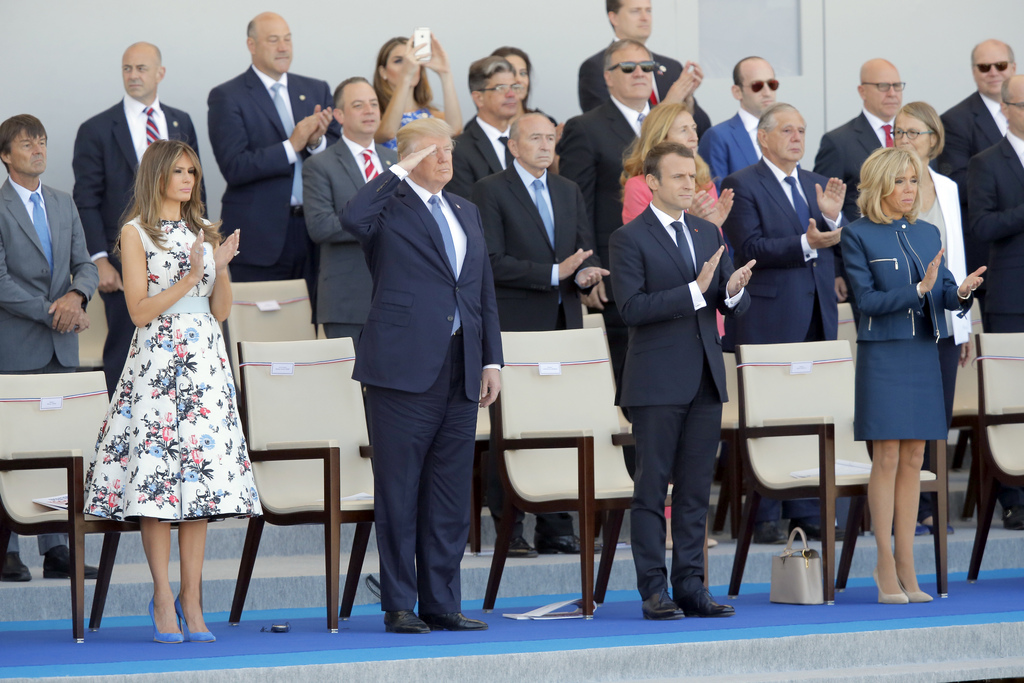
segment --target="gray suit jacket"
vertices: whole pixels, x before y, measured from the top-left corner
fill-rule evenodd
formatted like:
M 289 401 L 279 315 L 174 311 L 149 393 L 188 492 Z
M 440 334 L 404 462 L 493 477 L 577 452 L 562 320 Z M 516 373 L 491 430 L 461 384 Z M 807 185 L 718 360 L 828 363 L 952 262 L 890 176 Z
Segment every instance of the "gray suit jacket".
M 80 218 L 70 195 L 43 185 L 42 192 L 51 234 L 54 263 L 52 275 L 32 220 L 9 178 L 0 188 L 0 372 L 37 370 L 47 365 L 55 353 L 61 364 L 67 367 L 78 367 L 78 334 L 60 334 L 52 329 L 52 316 L 47 312 L 51 304 L 73 288 L 91 298 L 98 284 L 98 272 L 89 255 Z
M 320 248 L 316 320 L 320 323 L 364 324 L 370 308 L 372 282 L 362 248 L 351 233 L 343 231 L 340 219 L 348 202 L 365 183 L 363 171 L 342 139 L 321 153 L 306 159 L 302 168 L 305 223 L 310 237 Z M 379 145 L 374 146 L 385 170 L 397 161 L 396 152 Z

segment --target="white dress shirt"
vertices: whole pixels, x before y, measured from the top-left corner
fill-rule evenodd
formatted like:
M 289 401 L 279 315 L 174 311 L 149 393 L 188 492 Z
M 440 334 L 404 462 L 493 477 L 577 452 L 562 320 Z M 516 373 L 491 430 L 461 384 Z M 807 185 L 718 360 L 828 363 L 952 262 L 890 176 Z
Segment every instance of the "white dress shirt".
M 767 159 L 763 159 L 766 165 L 776 178 L 786 196 L 795 210 L 795 206 L 793 202 L 792 189 L 789 184 L 784 181 L 787 175 L 780 169 Z M 817 250 L 810 247 L 806 233 L 805 231 L 800 238 L 805 261 L 817 258 Z M 796 187 L 804 201 L 810 210 L 809 202 L 799 181 L 799 166 L 794 168 L 791 176 L 796 179 Z M 836 230 L 837 222 L 823 215 L 827 224 L 831 230 Z
M 166 118 L 160 106 L 159 97 L 155 98 L 153 103 L 148 106 L 126 95 L 123 102 L 124 112 L 137 158 L 140 162 L 148 146 L 146 133 L 147 119 L 146 109 L 151 106 L 154 111 L 153 117 L 157 127 L 159 139 L 164 140 L 168 139 L 168 128 Z
M 881 119 L 864 109 L 862 111 L 871 126 L 877 137 L 881 146 L 886 147 L 885 132 L 882 127 L 885 125 L 893 126 L 894 122 L 894 118 L 887 121 Z M 895 144 L 895 139 L 893 138 L 894 146 Z
M 42 186 L 40 182 L 34 191 L 28 189 L 17 183 L 12 180 L 11 185 L 18 195 L 24 205 L 29 218 L 33 225 L 35 225 L 34 216 L 35 205 L 31 202 L 31 197 L 34 193 L 40 197 L 40 204 L 47 218 L 47 226 L 52 240 L 52 228 L 49 227 L 50 221 L 46 209 L 45 200 L 41 191 Z
M 992 116 L 1002 136 L 1007 135 L 1008 125 L 1007 119 L 1002 110 L 1001 103 L 995 100 L 991 99 L 985 95 L 979 92 L 982 100 Z
M 610 96 L 611 102 L 616 106 L 633 129 L 635 134 L 639 137 L 642 123 L 640 119 L 641 115 L 645 118 L 650 112 L 650 106 L 649 102 L 645 102 L 643 110 L 639 112 L 629 107 L 617 100 L 614 96 Z
M 1017 136 L 1013 132 L 1007 131 L 1006 137 L 1021 161 L 1024 165 L 1024 140 Z
M 363 156 L 363 151 L 369 151 L 371 155 L 371 162 L 376 170 L 377 174 L 381 173 L 383 169 L 382 164 L 377 153 L 375 146 L 371 141 L 370 147 L 365 147 L 351 140 L 342 134 L 342 140 L 343 140 L 355 159 L 358 167 L 362 173 L 365 182 L 365 176 Z
M 763 157 L 757 136 L 757 131 L 759 119 L 741 107 L 738 111 L 739 116 L 747 133 L 750 138 L 756 153 L 759 160 Z
M 507 139 L 509 135 L 509 127 L 504 131 L 500 131 L 477 116 L 476 119 L 477 123 L 488 139 L 491 143 L 503 170 L 506 168 L 506 147 L 498 138 L 503 136 Z

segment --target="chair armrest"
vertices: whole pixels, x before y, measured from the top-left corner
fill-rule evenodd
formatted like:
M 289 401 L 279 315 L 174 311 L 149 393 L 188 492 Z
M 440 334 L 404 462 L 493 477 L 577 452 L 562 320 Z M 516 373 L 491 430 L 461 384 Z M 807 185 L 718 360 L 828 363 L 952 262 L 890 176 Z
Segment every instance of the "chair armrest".
M 1008 424 L 1017 424 L 1024 423 L 1024 407 L 1014 406 L 1010 407 L 1005 407 L 1002 414 L 991 414 L 987 413 L 980 417 L 986 426 L 990 426 Z
M 283 450 L 326 448 L 339 447 L 338 440 L 311 440 L 309 441 L 273 442 L 266 443 L 266 450 L 270 451 Z
M 630 432 L 619 432 L 621 433 L 612 434 L 611 437 L 612 444 L 619 447 L 633 445 L 636 443 L 634 434 Z
M 359 447 L 359 454 L 361 458 L 371 459 L 374 457 L 374 453 L 372 445 L 364 445 Z
M 567 437 L 576 438 L 580 437 L 593 436 L 593 430 L 553 430 L 550 431 L 522 432 L 519 437 L 523 439 L 542 438 L 558 438 Z
M 832 416 L 802 416 L 800 417 L 778 418 L 772 418 L 764 420 L 764 426 L 812 425 L 828 424 L 836 422 Z
M 75 459 L 82 461 L 82 453 L 80 449 L 19 452 L 12 453 L 10 459 L 0 459 L 0 471 L 18 471 L 52 469 L 68 469 L 72 467 Z
M 505 450 L 527 450 L 561 448 L 580 448 L 581 444 L 587 440 L 593 441 L 593 436 L 582 430 L 571 430 L 569 431 L 536 432 L 524 433 L 521 438 L 511 439 L 506 439 L 501 442 L 502 446 Z
M 826 427 L 834 424 L 822 417 L 821 422 L 814 424 L 809 424 L 804 420 L 790 424 L 774 424 L 761 427 L 747 427 L 741 431 L 741 436 L 748 438 L 757 438 L 791 436 L 798 436 L 823 435 Z
M 267 443 L 267 450 L 249 450 L 250 461 L 258 462 L 304 460 L 322 460 L 330 455 L 333 450 L 340 450 L 338 442 L 333 440 L 322 440 L 318 441 L 298 442 L 279 442 Z

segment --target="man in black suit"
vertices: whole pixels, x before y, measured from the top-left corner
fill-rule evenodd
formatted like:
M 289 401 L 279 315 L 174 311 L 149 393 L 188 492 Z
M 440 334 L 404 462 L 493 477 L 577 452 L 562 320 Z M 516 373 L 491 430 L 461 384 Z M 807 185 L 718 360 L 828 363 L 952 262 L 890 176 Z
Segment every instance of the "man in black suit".
M 652 107 L 663 101 L 686 104 L 693 114 L 700 138 L 711 126 L 711 120 L 694 98 L 694 92 L 700 85 L 703 75 L 700 65 L 695 62 L 687 62 L 685 66 L 673 58 L 651 52 L 651 58 L 659 65 L 655 71 L 654 86 L 648 95 Z M 606 0 L 607 15 L 617 41 L 628 39 L 645 44 L 650 36 L 652 28 L 652 9 L 650 0 Z M 609 101 L 609 91 L 603 76 L 605 50 L 601 50 L 584 61 L 580 66 L 578 78 L 578 93 L 581 110 L 585 113 Z
M 589 239 L 602 265 L 608 265 L 608 243 L 611 233 L 621 225 L 622 205 L 622 187 L 620 183 L 623 152 L 639 135 L 641 122 L 650 110 L 648 99 L 651 87 L 651 74 L 638 67 L 626 72 L 621 68 L 651 59 L 650 53 L 644 45 L 634 40 L 622 40 L 614 43 L 606 50 L 604 61 L 604 77 L 610 97 L 609 101 L 586 113 L 567 121 L 556 150 L 560 157 L 560 175 L 573 181 L 580 187 L 587 210 L 590 227 Z M 614 299 L 610 281 L 606 279 L 596 285 L 584 301 L 590 308 L 603 311 L 613 367 L 617 381 L 621 375 L 627 340 L 626 328 L 615 305 L 605 305 Z
M 972 75 L 978 89 L 965 99 L 941 115 L 941 119 L 945 130 L 945 146 L 937 161 L 937 170 L 955 181 L 960 189 L 961 216 L 969 217 L 967 169 L 970 158 L 999 142 L 1007 133 L 1007 119 L 1002 110 L 1001 87 L 1004 81 L 1014 76 L 1016 69 L 1013 52 L 1009 45 L 997 40 L 987 40 L 975 46 L 971 54 Z M 968 272 L 972 272 L 988 262 L 988 244 L 965 231 L 964 243 Z M 988 286 L 986 281 L 975 292 L 975 296 L 983 310 Z
M 479 207 L 493 272 L 501 331 L 536 331 L 582 328 L 581 290 L 587 291 L 609 272 L 597 266 L 590 242 L 588 217 L 581 192 L 574 183 L 547 171 L 554 159 L 556 128 L 545 115 L 533 112 L 512 123 L 508 147 L 515 160 L 506 170 L 483 179 L 474 184 L 473 202 Z M 523 513 L 518 510 L 509 553 L 511 557 L 532 557 L 539 553 L 580 553 L 580 548 L 569 513 L 538 514 L 534 550 L 523 537 Z M 504 498 L 494 451 L 490 470 L 487 499 L 496 528 L 500 522 Z
M 99 292 L 104 304 L 108 331 L 103 350 L 104 371 L 108 391 L 112 396 L 124 365 L 135 328 L 128 313 L 124 298 L 119 259 L 113 253 L 133 192 L 135 171 L 148 145 L 158 139 L 179 139 L 185 141 L 198 153 L 198 142 L 192 121 L 187 113 L 160 103 L 157 91 L 165 73 L 160 51 L 155 45 L 141 42 L 129 46 L 124 53 L 121 68 L 126 95 L 120 102 L 82 123 L 76 136 L 72 164 L 75 178 L 73 197 L 81 218 L 90 254 L 99 271 Z
M 1024 76 L 1015 76 L 1004 81 L 1001 87 L 1002 111 L 1007 120 L 1007 135 L 995 145 L 981 152 L 970 160 L 967 175 L 969 206 L 969 234 L 989 245 L 987 280 L 988 286 L 983 322 L 985 331 L 997 333 L 1024 333 L 1024 300 L 1020 283 L 1021 263 L 1024 258 Z M 1003 486 L 998 497 L 1002 506 L 1004 528 L 1024 530 L 1024 488 Z
M 485 177 L 503 170 L 512 164 L 512 156 L 508 149 L 509 126 L 518 109 L 518 94 L 524 87 L 515 82 L 515 71 L 511 64 L 502 57 L 489 56 L 472 63 L 469 70 L 469 88 L 477 110 L 476 116 L 466 124 L 461 135 L 455 139 L 455 149 L 453 153 L 453 179 L 448 185 L 449 191 L 464 197 L 472 196 L 474 183 Z
M 683 212 L 691 206 L 696 187 L 694 154 L 683 145 L 665 141 L 652 149 L 644 163 L 645 178 L 653 194 L 652 203 L 640 216 L 613 233 L 610 244 L 611 272 L 622 317 L 629 327 L 629 347 L 618 404 L 629 409 L 636 441 L 637 461 L 631 510 L 631 539 L 643 614 L 646 619 L 676 619 L 684 616 L 721 617 L 734 615 L 733 607 L 716 603 L 704 586 L 703 544 L 715 455 L 719 441 L 722 403 L 727 400 L 725 370 L 714 310 L 727 315 L 743 314 L 751 300 L 745 289 L 754 261 L 735 271 L 715 225 Z M 673 484 L 671 526 L 673 543 L 670 599 L 668 573 L 665 566 L 665 500 L 670 480 Z

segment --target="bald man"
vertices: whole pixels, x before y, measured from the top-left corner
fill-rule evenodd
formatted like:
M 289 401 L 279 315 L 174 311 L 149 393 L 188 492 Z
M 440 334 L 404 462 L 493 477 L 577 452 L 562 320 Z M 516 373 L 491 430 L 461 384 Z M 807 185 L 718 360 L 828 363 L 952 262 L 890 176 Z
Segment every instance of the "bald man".
M 281 16 L 266 11 L 248 23 L 246 44 L 251 55 L 251 66 L 240 75 L 212 89 L 208 98 L 208 129 L 215 157 L 227 185 L 222 201 L 221 218 L 225 235 L 245 227 L 247 245 L 230 265 L 232 279 L 241 282 L 306 278 L 311 297 L 315 294 L 315 266 L 313 246 L 306 229 L 302 191 L 302 161 L 321 152 L 340 138 L 340 127 L 333 117 L 331 90 L 326 82 L 289 73 L 292 56 L 292 36 L 289 25 Z
M 198 142 L 191 118 L 186 112 L 161 104 L 157 90 L 166 73 L 159 47 L 141 41 L 128 47 L 123 54 L 121 66 L 125 96 L 120 102 L 82 123 L 75 140 L 73 159 L 74 182 L 73 197 L 81 218 L 90 255 L 99 272 L 99 292 L 104 303 L 108 332 L 103 351 L 104 370 L 108 392 L 112 395 L 125 362 L 135 327 L 128 314 L 124 298 L 120 261 L 112 252 L 122 226 L 122 217 L 132 199 L 135 171 L 148 145 L 158 139 L 181 139 L 198 151 Z

